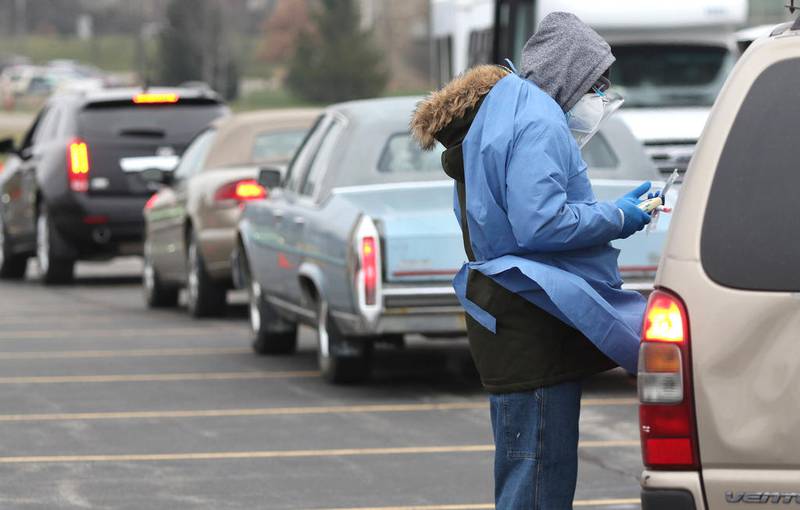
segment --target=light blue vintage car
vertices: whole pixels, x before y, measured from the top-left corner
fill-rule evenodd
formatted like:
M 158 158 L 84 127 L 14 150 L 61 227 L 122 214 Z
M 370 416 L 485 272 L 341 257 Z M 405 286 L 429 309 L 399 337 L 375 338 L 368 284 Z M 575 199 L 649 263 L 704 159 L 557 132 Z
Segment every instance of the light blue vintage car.
M 268 199 L 248 204 L 241 220 L 234 267 L 236 279 L 250 290 L 250 316 L 255 338 L 253 348 L 259 354 L 291 353 L 296 349 L 298 323 L 309 324 L 317 330 L 319 366 L 324 377 L 333 382 L 357 381 L 369 375 L 371 349 L 377 340 L 401 344 L 404 334 L 421 334 L 432 338 L 465 334 L 464 317 L 451 285 L 452 278 L 466 259 L 460 230 L 453 213 L 453 183 L 441 170 L 440 151 L 422 152 L 408 134 L 408 123 L 418 98 L 398 98 L 354 102 L 331 106 L 319 118 L 280 181 L 278 170 L 262 169 L 261 182 L 272 191 Z M 599 199 L 616 198 L 646 179 L 659 179 L 656 169 L 622 122 L 611 120 L 584 150 Z M 644 290 L 651 286 L 667 226 L 665 215 L 655 231 L 620 242 L 622 267 L 633 285 Z

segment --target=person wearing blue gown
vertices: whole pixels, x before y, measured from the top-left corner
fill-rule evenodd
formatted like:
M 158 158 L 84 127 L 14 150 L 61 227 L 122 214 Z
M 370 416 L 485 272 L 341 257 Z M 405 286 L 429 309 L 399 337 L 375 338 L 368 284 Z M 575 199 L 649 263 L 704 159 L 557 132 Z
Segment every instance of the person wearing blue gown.
M 455 180 L 454 211 L 462 230 L 467 261 L 453 282 L 466 314 L 469 345 L 483 385 L 490 394 L 491 416 L 495 440 L 495 496 L 497 509 L 572 509 L 577 476 L 578 426 L 582 379 L 619 366 L 635 374 L 645 300 L 639 293 L 623 290 L 617 261 L 618 251 L 609 243 L 642 230 L 651 218 L 637 206 L 651 184 L 645 183 L 613 203 L 596 201 L 580 149 L 622 101 L 609 92 L 609 70 L 614 61 L 610 47 L 599 35 L 572 14 L 555 12 L 545 17 L 523 50 L 520 71 L 492 65 L 474 67 L 420 103 L 411 120 L 412 133 L 426 150 L 443 145 L 442 162 L 445 173 Z

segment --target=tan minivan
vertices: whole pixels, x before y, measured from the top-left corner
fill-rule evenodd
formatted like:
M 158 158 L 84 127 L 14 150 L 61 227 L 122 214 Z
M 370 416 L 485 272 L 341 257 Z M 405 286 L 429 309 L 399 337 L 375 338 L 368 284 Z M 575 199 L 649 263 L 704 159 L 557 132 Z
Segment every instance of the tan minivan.
M 755 42 L 738 62 L 716 102 L 687 173 L 656 280 L 656 290 L 650 297 L 644 325 L 639 367 L 640 426 L 643 451 L 642 506 L 645 510 L 713 510 L 743 508 L 799 507 L 800 501 L 800 216 L 794 196 L 800 189 L 800 21 L 778 27 L 770 37 Z

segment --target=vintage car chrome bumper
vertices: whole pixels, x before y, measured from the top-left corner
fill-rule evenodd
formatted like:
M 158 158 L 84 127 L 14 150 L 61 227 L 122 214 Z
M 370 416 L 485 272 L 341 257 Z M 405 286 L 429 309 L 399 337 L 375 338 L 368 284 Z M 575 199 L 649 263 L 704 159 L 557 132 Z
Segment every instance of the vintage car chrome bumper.
M 463 335 L 466 331 L 464 313 L 451 285 L 439 286 L 384 286 L 382 292 L 384 307 L 375 323 L 369 323 L 359 316 L 346 313 L 332 312 L 337 324 L 345 335 L 359 335 L 357 336 L 392 334 L 444 334 Z

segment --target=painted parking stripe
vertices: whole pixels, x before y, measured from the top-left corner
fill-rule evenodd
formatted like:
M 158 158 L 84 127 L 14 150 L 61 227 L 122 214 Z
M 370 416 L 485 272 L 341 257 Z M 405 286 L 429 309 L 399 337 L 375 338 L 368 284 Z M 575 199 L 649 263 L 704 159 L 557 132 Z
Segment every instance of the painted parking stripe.
M 138 357 L 178 357 L 205 356 L 229 354 L 252 354 L 252 350 L 246 348 L 227 347 L 223 348 L 168 348 L 121 350 L 61 351 L 35 351 L 13 352 L 0 352 L 0 361 L 4 360 L 65 359 L 125 358 Z
M 192 336 L 207 336 L 211 334 L 224 334 L 228 336 L 246 334 L 248 330 L 237 328 L 212 326 L 205 328 L 192 327 L 188 328 L 155 328 L 145 329 L 141 328 L 121 329 L 94 329 L 72 330 L 58 329 L 11 331 L 0 331 L 0 340 L 41 339 L 87 338 L 98 338 L 107 337 L 111 338 L 124 337 L 168 337 L 173 336 L 177 337 Z
M 200 381 L 219 380 L 275 379 L 292 378 L 306 378 L 317 377 L 321 374 L 317 371 L 243 371 L 237 372 L 180 373 L 99 375 L 61 376 L 34 376 L 0 377 L 0 385 L 17 384 L 49 384 L 82 383 L 138 382 Z
M 437 505 L 378 507 L 328 508 L 330 509 L 317 509 L 320 510 L 494 510 L 496 505 L 489 503 L 484 504 L 453 504 Z M 604 507 L 617 506 L 640 505 L 640 499 L 628 498 L 630 499 L 598 499 L 576 500 L 572 503 L 574 507 Z
M 93 420 L 116 420 L 227 417 L 284 416 L 333 414 L 354 414 L 445 411 L 464 410 L 488 410 L 488 405 L 485 401 L 473 402 L 456 402 L 413 404 L 379 404 L 328 406 L 225 409 L 197 410 L 135 411 L 123 412 L 46 413 L 34 414 L 0 414 L 0 422 L 88 421 Z M 583 406 L 632 405 L 636 403 L 635 399 L 587 399 L 582 404 Z
M 480 453 L 494 452 L 494 446 L 490 444 L 470 445 L 410 447 L 366 448 L 307 450 L 220 452 L 149 454 L 78 455 L 34 456 L 16 456 L 0 457 L 0 464 L 53 463 L 97 463 L 122 462 L 202 461 L 219 460 L 256 459 L 309 458 L 406 455 L 427 454 Z M 613 440 L 611 441 L 581 441 L 578 447 L 585 448 L 636 447 L 640 444 L 638 440 Z

